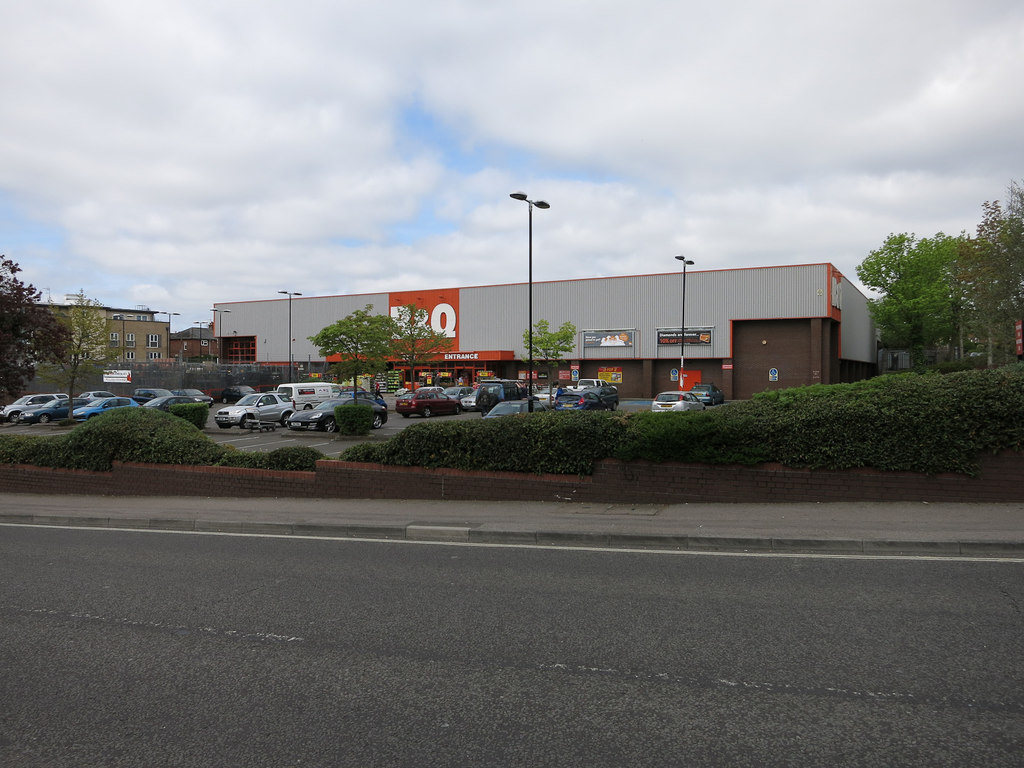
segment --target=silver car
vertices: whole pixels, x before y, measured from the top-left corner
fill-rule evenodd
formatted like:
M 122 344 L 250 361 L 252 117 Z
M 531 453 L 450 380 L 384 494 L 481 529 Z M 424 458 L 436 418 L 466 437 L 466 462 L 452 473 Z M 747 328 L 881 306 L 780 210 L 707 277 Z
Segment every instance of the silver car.
M 255 422 L 277 422 L 284 426 L 294 410 L 291 400 L 276 393 L 253 393 L 244 396 L 232 405 L 221 408 L 214 414 L 214 420 L 218 427 L 225 429 L 233 426 L 246 427 Z
M 705 406 L 693 393 L 674 390 L 659 393 L 652 402 L 651 407 L 651 412 L 685 411 L 694 410 L 705 410 Z

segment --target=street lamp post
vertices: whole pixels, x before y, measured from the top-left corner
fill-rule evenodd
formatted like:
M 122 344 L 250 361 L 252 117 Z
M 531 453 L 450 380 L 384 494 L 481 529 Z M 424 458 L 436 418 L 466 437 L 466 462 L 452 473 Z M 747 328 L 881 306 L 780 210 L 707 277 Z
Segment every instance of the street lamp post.
M 232 310 L 224 309 L 219 309 L 215 307 L 209 310 L 214 313 L 214 334 L 216 338 L 220 338 L 224 335 L 216 336 L 216 335 L 220 329 L 220 323 L 218 320 L 217 313 L 230 313 Z M 216 361 L 219 365 L 219 355 L 221 347 L 221 344 L 218 340 L 217 347 Z
M 681 307 L 680 351 L 679 386 L 679 391 L 685 391 L 685 311 L 686 289 L 686 270 L 687 266 L 691 266 L 695 263 L 682 255 L 679 255 L 674 258 L 682 262 L 682 284 Z
M 529 213 L 528 217 L 529 221 L 528 294 L 528 371 L 527 394 L 528 412 L 534 412 L 533 389 L 533 293 L 532 268 L 532 214 L 533 208 L 547 209 L 551 206 L 543 200 L 530 201 L 524 192 L 515 192 L 510 194 L 511 198 L 526 202 L 528 206 Z
M 288 338 L 289 360 L 289 381 L 294 375 L 294 370 L 292 346 L 293 341 L 292 336 L 292 300 L 293 296 L 301 296 L 302 294 L 298 292 L 286 291 L 278 291 L 278 294 L 288 295 Z
M 165 314 L 168 316 L 167 321 L 167 350 L 168 354 L 167 357 L 170 358 L 171 326 L 171 316 L 180 316 L 180 313 L 174 312 L 158 311 L 153 314 Z

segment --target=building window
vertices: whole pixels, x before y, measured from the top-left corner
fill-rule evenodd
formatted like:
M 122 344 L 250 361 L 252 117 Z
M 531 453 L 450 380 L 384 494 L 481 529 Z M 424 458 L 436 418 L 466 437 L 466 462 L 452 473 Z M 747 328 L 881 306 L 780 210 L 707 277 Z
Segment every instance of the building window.
M 126 351 L 125 354 L 125 359 L 128 360 L 135 360 L 135 352 L 133 351 Z
M 111 332 L 109 335 L 109 347 L 120 347 L 120 338 L 119 333 L 115 332 Z
M 233 337 L 225 338 L 223 342 L 223 349 L 224 357 L 228 362 L 235 363 L 252 363 L 256 362 L 256 341 L 255 337 L 250 336 L 248 337 Z
M 135 333 L 125 333 L 125 347 L 135 347 Z
M 159 359 L 160 357 L 160 352 L 150 351 L 147 355 L 148 359 L 153 360 Z
M 160 344 L 160 334 L 147 334 L 147 348 L 159 348 Z M 154 357 L 151 354 L 150 357 Z

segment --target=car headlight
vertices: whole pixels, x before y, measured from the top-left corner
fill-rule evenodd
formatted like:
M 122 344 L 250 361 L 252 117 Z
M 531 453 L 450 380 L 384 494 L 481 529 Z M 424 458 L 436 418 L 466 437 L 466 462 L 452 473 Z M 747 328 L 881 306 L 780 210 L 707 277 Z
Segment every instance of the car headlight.
M 322 412 L 318 412 L 310 415 L 309 418 L 311 420 L 317 420 L 321 418 L 323 414 Z

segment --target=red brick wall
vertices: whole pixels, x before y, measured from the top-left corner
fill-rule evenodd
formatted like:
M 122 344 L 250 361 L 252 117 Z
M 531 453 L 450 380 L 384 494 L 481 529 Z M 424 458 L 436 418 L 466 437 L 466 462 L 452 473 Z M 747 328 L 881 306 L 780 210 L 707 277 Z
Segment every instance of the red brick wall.
M 112 472 L 50 469 L 20 465 L 0 465 L 0 491 L 9 492 L 128 496 L 170 496 L 330 498 L 387 498 L 391 499 L 577 501 L 615 503 L 883 501 L 1024 502 L 1024 454 L 1009 452 L 981 458 L 981 473 L 975 477 L 952 474 L 933 476 L 866 469 L 847 471 L 789 469 L 776 464 L 755 467 L 603 461 L 590 477 L 392 467 L 325 460 L 318 462 L 316 472 L 296 472 L 217 467 L 186 467 L 174 465 L 116 464 Z

